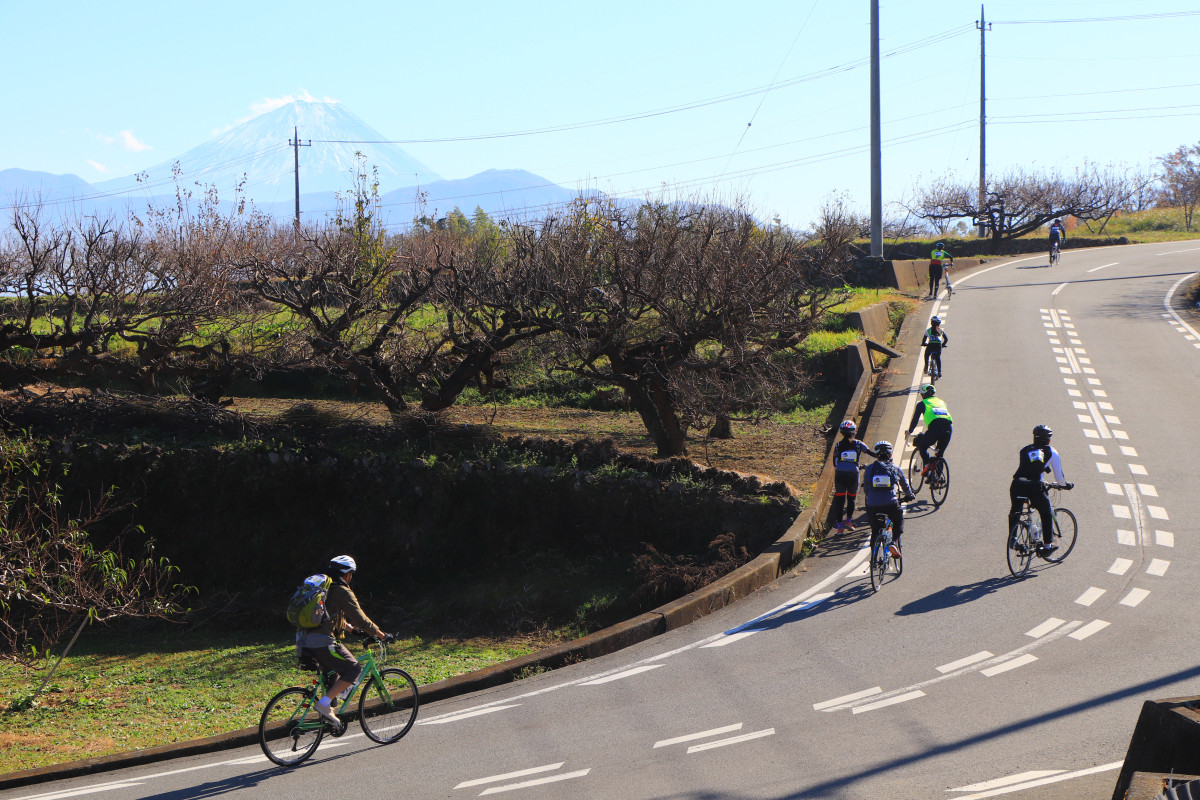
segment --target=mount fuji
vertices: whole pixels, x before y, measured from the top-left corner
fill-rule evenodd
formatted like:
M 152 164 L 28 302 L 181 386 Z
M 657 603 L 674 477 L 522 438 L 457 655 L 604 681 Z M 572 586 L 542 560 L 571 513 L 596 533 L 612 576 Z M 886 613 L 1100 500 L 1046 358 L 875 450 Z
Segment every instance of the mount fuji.
M 176 162 L 189 181 L 193 179 L 215 186 L 223 197 L 244 178 L 244 191 L 248 200 L 260 204 L 292 199 L 294 193 L 295 154 L 289 143 L 297 134 L 301 145 L 299 156 L 300 189 L 304 193 L 351 191 L 359 164 L 356 153 L 363 153 L 365 166 L 377 168 L 381 191 L 439 180 L 441 176 L 396 145 L 382 143 L 387 138 L 337 102 L 296 100 L 253 118 L 171 160 L 145 170 L 140 185 L 158 186 L 170 183 Z M 101 193 L 137 188 L 139 181 L 133 175 L 93 184 Z
M 178 156 L 137 174 L 90 184 L 75 176 L 16 169 L 0 170 L 0 215 L 5 214 L 4 203 L 41 202 L 47 211 L 64 221 L 78 214 L 123 217 L 145 210 L 147 205 L 163 208 L 173 205 L 176 164 L 181 185 L 191 188 L 195 183 L 216 188 L 223 204 L 232 204 L 235 187 L 241 184 L 243 197 L 257 209 L 280 219 L 292 219 L 295 206 L 295 157 L 291 142 L 297 135 L 302 145 L 298 150 L 301 215 L 304 221 L 315 222 L 338 209 L 338 195 L 351 192 L 359 168 L 377 169 L 382 207 L 389 221 L 404 224 L 419 216 L 441 217 L 458 207 L 470 216 L 479 207 L 494 218 L 536 218 L 577 198 L 581 193 L 520 169 L 491 169 L 467 178 L 446 180 L 397 145 L 385 143 L 385 137 L 339 103 L 296 100 L 249 120 Z

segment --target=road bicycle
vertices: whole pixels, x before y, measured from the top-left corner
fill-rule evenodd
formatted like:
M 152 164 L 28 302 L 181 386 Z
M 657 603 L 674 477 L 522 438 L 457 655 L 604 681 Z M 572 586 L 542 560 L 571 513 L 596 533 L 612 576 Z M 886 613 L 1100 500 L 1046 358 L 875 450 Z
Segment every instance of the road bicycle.
M 925 371 L 930 377 L 930 384 L 935 383 L 942 377 L 941 364 L 941 349 L 935 351 L 927 349 L 925 357 Z
M 1059 263 L 1060 257 L 1060 253 L 1059 244 L 1056 242 L 1051 245 L 1049 259 L 1051 268 Z
M 939 508 L 946 500 L 950 484 L 950 470 L 947 460 L 939 454 L 931 453 L 927 470 L 923 464 L 919 449 L 914 447 L 908 466 L 908 477 L 914 495 L 918 493 L 924 485 L 928 483 L 932 500 L 935 506 Z
M 898 546 L 893 546 L 893 523 L 891 518 L 886 512 L 875 515 L 881 531 L 877 534 L 872 533 L 872 544 L 869 568 L 873 593 L 878 591 L 885 582 L 900 577 L 903 569 L 902 555 Z M 900 512 L 903 514 L 903 505 Z
M 1022 505 L 1020 515 L 1009 531 L 1006 553 L 1009 568 L 1012 575 L 1017 578 L 1024 576 L 1030 569 L 1034 556 L 1042 542 L 1041 516 L 1026 498 L 1020 498 Z M 1052 542 L 1059 547 L 1051 556 L 1040 556 L 1050 563 L 1062 563 L 1075 547 L 1077 535 L 1077 521 L 1073 512 L 1057 505 L 1058 492 L 1068 488 L 1063 484 L 1043 483 L 1043 487 L 1050 495 L 1054 526 Z
M 316 711 L 315 704 L 336 677 L 333 673 L 327 675 L 312 661 L 301 660 L 300 668 L 316 671 L 316 676 L 307 687 L 295 686 L 282 690 L 268 701 L 259 722 L 259 741 L 265 755 L 276 764 L 289 767 L 298 765 L 313 754 L 327 732 L 334 737 L 341 737 L 348 728 L 348 719 L 356 715 L 365 735 L 379 744 L 390 744 L 402 738 L 411 728 L 416 720 L 419 704 L 419 693 L 414 679 L 404 670 L 392 667 L 380 668 L 387 660 L 387 644 L 375 638 L 364 638 L 364 644 L 369 648 L 357 659 L 363 670 L 358 682 L 339 696 L 340 706 L 335 710 L 341 720 L 340 726 L 327 722 Z M 360 688 L 356 711 L 348 710 Z

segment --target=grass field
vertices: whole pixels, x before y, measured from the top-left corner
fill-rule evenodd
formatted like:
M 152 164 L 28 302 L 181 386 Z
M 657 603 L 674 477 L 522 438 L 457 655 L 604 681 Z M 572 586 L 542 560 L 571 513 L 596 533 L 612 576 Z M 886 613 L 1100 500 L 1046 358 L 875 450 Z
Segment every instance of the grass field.
M 28 699 L 45 674 L 44 668 L 34 672 L 9 663 L 0 663 L 0 773 L 189 740 L 255 726 L 267 699 L 286 686 L 307 684 L 312 675 L 295 668 L 294 651 L 286 631 L 218 634 L 208 631 L 182 636 L 115 637 L 98 630 L 89 640 L 82 639 L 62 664 L 44 693 L 31 704 Z M 491 638 L 429 640 L 412 638 L 398 642 L 388 662 L 408 670 L 420 685 L 485 667 L 538 650 L 566 638 L 559 633 Z

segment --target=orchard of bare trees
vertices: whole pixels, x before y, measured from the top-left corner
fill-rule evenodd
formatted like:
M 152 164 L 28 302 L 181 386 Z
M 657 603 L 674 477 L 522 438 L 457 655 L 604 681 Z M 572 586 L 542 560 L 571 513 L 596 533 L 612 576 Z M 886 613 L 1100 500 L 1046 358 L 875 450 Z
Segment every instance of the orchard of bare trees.
M 298 229 L 243 210 L 221 214 L 215 197 L 180 192 L 175 207 L 130 220 L 82 219 L 70 224 L 51 223 L 36 205 L 18 207 L 0 242 L 0 384 L 11 387 L 35 380 L 82 380 L 149 393 L 171 390 L 216 404 L 236 378 L 296 368 L 318 369 L 383 402 L 395 418 L 417 409 L 432 413 L 453 405 L 468 386 L 491 380 L 499 360 L 516 347 L 548 374 L 577 376 L 621 388 L 663 456 L 684 454 L 688 431 L 738 413 L 751 415 L 775 409 L 809 382 L 795 348 L 845 296 L 845 276 L 852 265 L 854 224 L 838 207 L 827 211 L 812 235 L 760 224 L 744 210 L 711 203 L 647 203 L 636 207 L 583 200 L 535 224 L 495 223 L 484 215 L 419 221 L 401 234 L 383 226 L 374 186 L 364 173 L 339 216 Z

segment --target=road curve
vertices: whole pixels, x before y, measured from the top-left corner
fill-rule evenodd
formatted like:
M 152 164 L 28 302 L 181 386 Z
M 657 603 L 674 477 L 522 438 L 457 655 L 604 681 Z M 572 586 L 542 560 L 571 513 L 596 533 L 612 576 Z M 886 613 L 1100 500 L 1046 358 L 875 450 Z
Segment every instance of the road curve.
M 1200 435 L 1191 421 L 1200 391 L 1200 335 L 1181 309 L 1180 287 L 1200 266 L 1200 246 L 1177 243 L 1067 252 L 1052 270 L 1041 255 L 989 265 L 955 281 L 955 295 L 921 307 L 944 318 L 951 341 L 939 390 L 955 418 L 950 498 L 939 510 L 919 501 L 909 516 L 904 575 L 873 595 L 864 569 L 863 530 L 833 537 L 795 573 L 697 623 L 606 657 L 424 707 L 415 730 L 394 746 L 376 747 L 354 732 L 324 741 L 311 762 L 291 771 L 273 768 L 254 747 L 7 791 L 3 798 L 285 797 L 350 794 L 417 798 L 464 798 L 501 793 L 513 798 L 942 798 L 1107 796 L 1143 700 L 1198 693 L 1200 674 L 1188 635 L 1194 626 L 1200 507 L 1189 457 L 1200 449 Z M 1011 579 L 1004 556 L 1007 485 L 1019 450 L 1037 423 L 1049 424 L 1075 490 L 1062 499 L 1080 518 L 1079 545 L 1062 565 L 1037 564 L 1031 578 Z M 895 364 L 866 436 L 898 439 L 917 361 L 911 354 Z

